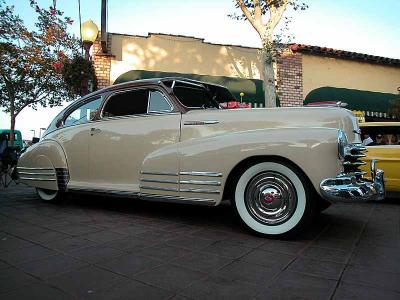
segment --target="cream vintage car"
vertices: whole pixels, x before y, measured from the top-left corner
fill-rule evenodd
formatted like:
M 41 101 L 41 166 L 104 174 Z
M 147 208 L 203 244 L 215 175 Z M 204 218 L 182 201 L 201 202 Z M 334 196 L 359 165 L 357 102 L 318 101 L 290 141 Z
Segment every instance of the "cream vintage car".
M 113 86 L 90 94 L 76 101 L 60 113 L 49 126 L 40 142 L 29 148 L 21 157 L 18 163 L 18 172 L 20 181 L 36 188 L 40 198 L 47 201 L 55 200 L 65 193 L 78 192 L 109 194 L 144 199 L 216 206 L 226 199 L 230 199 L 239 217 L 250 230 L 267 235 L 286 235 L 295 233 L 311 221 L 314 214 L 329 201 L 354 201 L 381 200 L 384 196 L 383 172 L 372 168 L 372 181 L 364 179 L 358 167 L 364 163 L 358 159 L 364 156 L 356 118 L 346 109 L 335 107 L 328 107 L 224 110 L 218 104 L 230 101 L 234 98 L 228 90 L 221 86 L 179 78 L 165 78 L 130 82 Z

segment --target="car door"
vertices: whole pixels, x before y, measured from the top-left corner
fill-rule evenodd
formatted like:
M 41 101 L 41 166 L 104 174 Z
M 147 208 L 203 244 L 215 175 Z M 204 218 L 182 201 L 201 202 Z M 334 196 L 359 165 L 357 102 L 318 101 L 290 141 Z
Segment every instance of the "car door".
M 52 138 L 58 142 L 63 147 L 67 160 L 70 180 L 69 181 L 69 186 L 77 188 L 87 186 L 89 181 L 88 149 L 88 141 L 90 129 L 93 125 L 96 116 L 102 102 L 102 96 L 98 96 L 87 100 L 73 107 L 65 113 L 60 126 Z
M 161 90 L 139 88 L 116 92 L 105 101 L 99 121 L 91 127 L 89 138 L 89 173 L 92 186 L 97 189 L 115 192 L 127 192 L 138 193 L 143 186 L 147 193 L 154 193 L 165 190 L 177 191 L 178 178 L 173 175 L 174 179 L 165 179 L 164 174 L 178 174 L 178 160 L 176 147 L 180 137 L 180 113 L 174 112 L 172 104 Z

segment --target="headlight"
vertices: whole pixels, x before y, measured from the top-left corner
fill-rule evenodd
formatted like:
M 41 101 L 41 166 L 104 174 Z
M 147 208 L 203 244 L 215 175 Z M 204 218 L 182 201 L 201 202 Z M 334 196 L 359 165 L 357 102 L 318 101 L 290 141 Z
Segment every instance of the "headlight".
M 345 158 L 346 152 L 346 147 L 349 145 L 347 137 L 344 131 L 343 130 L 339 130 L 338 133 L 338 153 L 339 159 L 343 160 Z

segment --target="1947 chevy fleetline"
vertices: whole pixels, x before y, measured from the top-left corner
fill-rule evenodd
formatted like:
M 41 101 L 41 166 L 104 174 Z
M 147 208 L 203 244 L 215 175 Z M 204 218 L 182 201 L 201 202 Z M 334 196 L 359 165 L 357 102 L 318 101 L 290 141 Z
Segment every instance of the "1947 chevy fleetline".
M 383 171 L 375 169 L 375 163 L 371 164 L 371 180 L 363 179 L 364 172 L 359 170 L 365 148 L 361 145 L 360 133 L 356 118 L 347 110 L 337 107 L 302 107 L 290 108 L 225 110 L 220 107 L 219 103 L 231 101 L 234 97 L 227 89 L 222 86 L 180 78 L 164 78 L 129 82 L 97 91 L 74 102 L 60 113 L 50 124 L 40 142 L 29 148 L 20 158 L 17 169 L 20 181 L 36 188 L 40 198 L 46 201 L 56 200 L 65 193 L 78 192 L 110 194 L 135 198 L 216 206 L 226 199 L 230 199 L 241 221 L 251 230 L 266 235 L 286 235 L 295 233 L 309 223 L 315 213 L 328 202 L 380 200 L 384 198 Z

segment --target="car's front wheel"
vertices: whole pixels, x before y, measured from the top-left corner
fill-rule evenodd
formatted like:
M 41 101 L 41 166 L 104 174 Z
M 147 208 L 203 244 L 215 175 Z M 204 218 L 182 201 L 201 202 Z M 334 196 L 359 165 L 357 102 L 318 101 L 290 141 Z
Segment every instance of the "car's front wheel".
M 254 231 L 265 235 L 282 236 L 290 235 L 303 227 L 311 221 L 315 211 L 315 201 L 312 196 L 312 188 L 302 173 L 294 167 L 289 164 L 281 162 L 261 162 L 248 167 L 238 178 L 235 190 L 233 203 L 240 218 L 247 227 Z
M 51 190 L 39 188 L 36 188 L 36 191 L 41 200 L 48 202 L 55 202 L 61 199 L 61 192 L 57 190 Z

